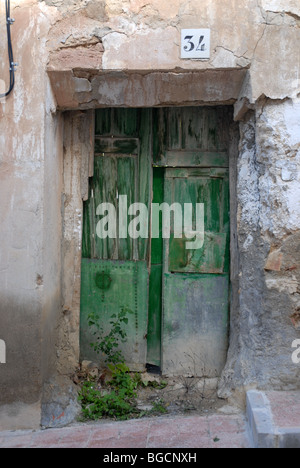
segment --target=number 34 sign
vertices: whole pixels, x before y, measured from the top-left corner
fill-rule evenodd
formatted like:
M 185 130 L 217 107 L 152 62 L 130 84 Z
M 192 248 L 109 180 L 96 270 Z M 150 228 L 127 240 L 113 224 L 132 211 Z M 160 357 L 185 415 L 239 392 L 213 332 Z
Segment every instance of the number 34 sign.
M 181 31 L 181 59 L 210 59 L 210 29 L 185 29 Z

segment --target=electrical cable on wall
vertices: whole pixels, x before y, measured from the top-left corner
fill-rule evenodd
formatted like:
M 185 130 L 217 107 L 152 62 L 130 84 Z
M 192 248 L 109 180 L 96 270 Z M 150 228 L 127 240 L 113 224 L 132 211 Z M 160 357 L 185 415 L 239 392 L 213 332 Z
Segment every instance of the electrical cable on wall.
M 7 41 L 8 47 L 9 69 L 9 74 L 10 76 L 9 87 L 8 91 L 4 94 L 0 94 L 0 98 L 3 98 L 8 96 L 12 91 L 14 87 L 15 81 L 15 68 L 18 64 L 14 63 L 13 52 L 11 36 L 11 27 L 15 20 L 10 17 L 10 0 L 5 0 L 6 12 L 6 19 Z

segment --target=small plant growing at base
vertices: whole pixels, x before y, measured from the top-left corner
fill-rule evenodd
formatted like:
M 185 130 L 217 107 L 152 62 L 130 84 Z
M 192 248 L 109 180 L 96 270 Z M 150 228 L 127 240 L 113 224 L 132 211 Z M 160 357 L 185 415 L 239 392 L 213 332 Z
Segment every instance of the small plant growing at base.
M 109 324 L 110 326 L 110 331 L 105 333 L 103 328 L 100 324 L 100 317 L 96 314 L 90 314 L 88 318 L 88 324 L 93 330 L 95 342 L 90 345 L 97 354 L 102 354 L 105 364 L 111 375 L 110 380 L 106 383 L 96 379 L 91 379 L 83 383 L 79 396 L 79 401 L 81 402 L 83 418 L 95 420 L 105 418 L 110 418 L 122 420 L 149 415 L 163 414 L 167 411 L 162 400 L 154 404 L 153 409 L 145 412 L 138 410 L 136 401 L 137 395 L 137 388 L 142 385 L 140 374 L 131 375 L 129 367 L 125 364 L 125 359 L 123 354 L 119 348 L 120 343 L 125 343 L 127 339 L 127 334 L 125 328 L 129 321 L 128 316 L 132 311 L 126 308 L 121 308 L 118 314 L 112 314 Z M 161 384 L 152 385 L 157 388 L 163 388 L 167 385 L 166 381 Z
M 90 314 L 88 318 L 88 325 L 94 329 L 93 334 L 97 340 L 90 345 L 96 353 L 104 355 L 104 360 L 107 367 L 111 373 L 111 379 L 107 384 L 99 385 L 99 382 L 88 381 L 83 384 L 79 397 L 82 406 L 83 416 L 88 419 L 99 419 L 107 417 L 122 420 L 128 419 L 137 413 L 135 401 L 138 382 L 138 378 L 130 376 L 130 369 L 126 366 L 124 356 L 119 348 L 120 343 L 125 343 L 128 336 L 123 326 L 128 324 L 128 315 L 133 312 L 126 308 L 121 308 L 118 314 L 113 314 L 109 323 L 110 327 L 110 331 L 105 334 L 103 328 L 98 321 L 100 317 L 96 314 Z
M 166 407 L 165 403 L 163 399 L 158 400 L 160 401 L 154 402 L 152 410 L 151 409 L 150 414 L 164 414 L 168 412 L 168 411 Z
M 127 337 L 126 331 L 123 328 L 123 324 L 128 325 L 128 314 L 132 314 L 131 310 L 127 308 L 121 308 L 118 314 L 113 314 L 109 323 L 111 327 L 110 332 L 105 335 L 104 330 L 99 321 L 100 317 L 96 314 L 90 314 L 88 317 L 88 325 L 97 330 L 92 333 L 96 338 L 96 342 L 91 344 L 91 346 L 97 354 L 101 353 L 104 355 L 106 364 L 113 364 L 124 363 L 125 361 L 123 354 L 119 349 L 120 342 L 125 344 Z
M 112 377 L 106 388 L 97 387 L 97 382 L 85 382 L 79 395 L 79 399 L 82 405 L 83 415 L 86 419 L 94 419 L 111 418 L 119 420 L 125 420 L 135 416 L 138 412 L 135 403 L 137 383 L 131 376 L 126 365 L 120 363 L 116 365 L 108 365 L 112 373 Z

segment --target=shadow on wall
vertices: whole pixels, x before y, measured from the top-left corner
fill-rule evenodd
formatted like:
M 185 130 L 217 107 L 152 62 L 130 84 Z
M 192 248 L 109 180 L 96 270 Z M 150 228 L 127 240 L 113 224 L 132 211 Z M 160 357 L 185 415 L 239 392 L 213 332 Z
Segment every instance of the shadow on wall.
M 0 341 L 0 358 L 3 357 L 3 343 L 4 341 L 5 363 L 0 365 L 0 405 L 13 403 L 17 401 L 29 404 L 33 404 L 40 400 L 41 396 L 42 382 L 42 376 L 41 367 L 42 363 L 41 340 L 41 305 L 37 300 L 27 299 L 23 296 L 32 294 L 32 291 L 24 292 L 18 298 L 18 291 L 16 291 L 16 297 L 1 295 L 0 312 L 0 330 L 2 343 Z

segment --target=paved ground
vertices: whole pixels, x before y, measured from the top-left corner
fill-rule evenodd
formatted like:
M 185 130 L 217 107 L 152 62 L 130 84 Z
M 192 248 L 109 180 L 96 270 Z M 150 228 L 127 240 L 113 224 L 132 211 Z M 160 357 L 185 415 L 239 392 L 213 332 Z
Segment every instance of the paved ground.
M 216 448 L 246 448 L 250 447 L 247 431 L 246 421 L 243 415 L 228 416 L 222 415 L 212 415 L 210 416 L 201 416 L 158 418 L 120 422 L 115 422 L 77 425 L 58 429 L 50 429 L 42 431 L 28 431 L 0 432 L 0 448 L 122 448 Z
M 279 430 L 291 428 L 299 428 L 300 424 L 300 392 L 285 392 L 267 391 L 266 395 L 269 401 L 271 409 L 273 422 L 274 426 Z
M 300 448 L 300 391 L 280 392 L 273 391 L 263 392 L 253 390 L 247 393 L 247 419 L 243 414 L 235 415 L 224 415 L 218 412 L 205 416 L 192 415 L 188 417 L 174 416 L 118 422 L 101 422 L 85 424 L 79 424 L 63 428 L 33 431 L 14 431 L 0 432 L 0 448 L 81 448 L 130 449 L 148 448 L 167 449 L 222 448 Z

